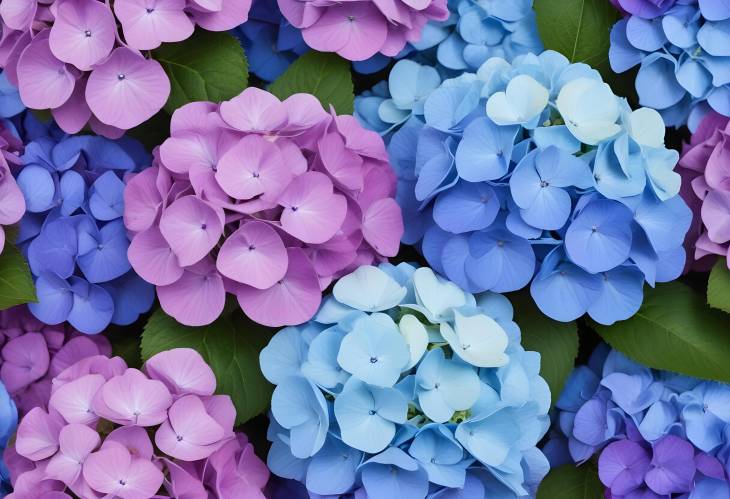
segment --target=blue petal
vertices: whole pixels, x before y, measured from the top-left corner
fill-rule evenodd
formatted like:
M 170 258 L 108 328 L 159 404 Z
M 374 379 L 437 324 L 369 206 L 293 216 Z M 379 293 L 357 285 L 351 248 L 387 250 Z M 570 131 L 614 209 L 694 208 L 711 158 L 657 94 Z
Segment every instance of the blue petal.
M 350 447 L 334 437 L 329 437 L 320 451 L 310 461 L 306 477 L 306 485 L 308 490 L 317 494 L 326 495 L 346 494 L 356 482 L 356 471 L 363 458 L 363 453 Z
M 722 20 L 730 18 L 730 2 L 727 0 L 699 0 L 699 7 L 702 14 L 707 20 Z
M 500 209 L 500 202 L 491 186 L 485 183 L 479 183 L 459 182 L 455 187 L 439 195 L 435 201 L 433 217 L 436 222 L 443 229 L 453 233 L 463 233 L 483 229 L 491 225 Z
M 696 60 L 688 57 L 684 62 L 681 63 L 676 75 L 678 81 L 693 97 L 698 98 L 704 97 L 712 85 L 712 74 L 701 63 Z
M 469 257 L 466 263 L 466 270 L 470 279 L 480 286 L 482 290 L 491 290 L 499 293 L 517 290 L 528 284 L 533 275 L 535 268 L 535 255 L 531 245 L 528 241 L 503 229 L 498 229 L 487 231 L 481 231 L 472 235 L 469 240 Z
M 114 304 L 114 313 L 111 319 L 112 324 L 127 326 L 133 323 L 138 319 L 140 315 L 150 310 L 155 298 L 155 288 L 131 271 L 124 276 L 110 283 L 105 283 L 101 286 L 109 293 L 113 300 Z
M 675 75 L 676 67 L 676 62 L 671 56 L 658 53 L 653 53 L 644 59 L 636 79 L 636 87 L 640 100 L 640 105 L 657 109 L 665 109 L 679 102 L 685 94 L 685 89 L 678 83 Z
M 280 385 L 290 376 L 299 375 L 301 366 L 307 358 L 308 346 L 304 340 L 298 327 L 286 327 L 274 335 L 267 346 L 263 348 L 260 354 L 260 366 L 263 374 L 270 383 Z
M 302 374 L 307 378 L 322 387 L 330 389 L 334 389 L 340 384 L 344 385 L 350 375 L 337 364 L 337 356 L 343 338 L 347 332 L 339 326 L 333 326 L 322 332 L 313 339 L 310 346 L 306 361 L 302 364 L 301 369 Z
M 587 310 L 589 315 L 600 324 L 610 325 L 619 320 L 625 320 L 633 316 L 640 308 L 643 298 L 643 292 L 644 276 L 642 272 L 635 268 L 627 266 L 622 266 L 604 273 L 601 293 Z
M 73 224 L 68 218 L 60 218 L 46 224 L 43 228 L 41 234 L 32 241 L 28 249 L 28 261 L 33 275 L 39 275 L 45 272 L 50 272 L 64 279 L 69 277 L 73 274 L 75 266 L 75 257 L 77 253 L 77 242 Z
M 327 402 L 317 387 L 304 378 L 297 376 L 290 376 L 277 386 L 272 396 L 271 407 L 272 413 L 279 424 L 290 430 L 291 451 L 295 457 L 304 458 L 314 456 L 324 445 L 329 427 L 329 415 Z
M 53 207 L 56 193 L 56 187 L 54 178 L 47 169 L 34 164 L 30 164 L 22 169 L 17 178 L 17 183 L 24 196 L 27 210 L 36 213 L 45 212 Z
M 121 219 L 106 224 L 100 231 L 100 237 L 97 246 L 88 252 L 78 256 L 77 262 L 86 279 L 93 283 L 106 282 L 121 276 L 132 268 L 127 258 L 127 251 L 129 244 L 124 225 Z
M 438 45 L 437 54 L 438 62 L 447 68 L 455 70 L 466 70 L 468 67 L 463 57 L 463 52 L 466 44 L 457 33 L 453 33 Z
M 72 308 L 74 299 L 73 294 L 68 283 L 63 279 L 49 272 L 46 272 L 39 276 L 35 282 L 37 302 L 32 302 L 28 304 L 29 309 L 33 314 L 37 318 L 44 323 L 49 324 L 59 324 L 66 320 Z
M 72 276 L 69 280 L 73 294 L 73 305 L 67 319 L 70 324 L 80 331 L 87 334 L 96 334 L 100 332 L 108 326 L 114 313 L 114 304 L 112 299 L 108 292 L 98 285 L 91 284 L 79 277 Z
M 69 170 L 62 174 L 59 187 L 62 200 L 61 210 L 61 214 L 65 216 L 71 215 L 84 204 L 86 192 L 86 185 L 82 176 L 77 171 Z
M 292 455 L 290 446 L 279 438 L 275 438 L 267 456 L 267 467 L 276 475 L 284 478 L 303 481 L 309 463 L 309 459 L 301 459 Z
M 655 252 L 668 251 L 681 245 L 692 221 L 692 212 L 679 195 L 662 202 L 650 195 L 644 195 L 635 210 L 634 219 L 644 231 Z
M 643 191 L 646 184 L 646 177 L 640 146 L 626 134 L 622 134 L 617 140 L 599 144 L 594 164 L 594 174 L 596 190 L 610 199 L 614 199 L 632 196 L 639 194 Z
M 0 118 L 8 118 L 14 116 L 24 110 L 25 107 L 20 98 L 18 89 L 16 88 L 9 82 L 5 73 L 1 71 L 0 76 Z
M 424 114 L 427 124 L 438 130 L 446 132 L 458 131 L 463 120 L 478 107 L 480 99 L 480 82 L 465 82 L 449 86 L 442 86 L 430 94 L 425 103 Z M 443 43 L 439 48 L 443 47 Z
M 508 126 L 500 127 L 487 118 L 478 118 L 470 123 L 464 131 L 463 137 L 458 146 L 456 153 L 456 165 L 460 178 L 470 182 L 478 182 L 499 179 L 507 173 L 515 139 L 519 130 L 519 126 Z
M 54 164 L 60 168 L 70 168 L 76 162 L 72 160 L 82 154 L 86 161 L 89 170 L 101 172 L 108 170 L 134 170 L 136 166 L 135 162 L 131 155 L 126 152 L 122 146 L 108 139 L 98 136 L 71 136 L 60 142 L 53 148 L 52 155 Z
M 360 467 L 364 487 L 369 497 L 378 498 L 423 499 L 427 494 L 429 485 L 426 471 L 418 466 L 417 462 L 408 456 L 400 449 L 392 447 L 382 453 L 371 458 Z
M 666 36 L 671 43 L 681 48 L 688 49 L 697 43 L 697 32 L 699 28 L 699 21 L 695 7 L 687 6 L 677 6 L 662 17 L 662 25 Z
M 613 27 L 610 34 L 610 38 L 609 59 L 611 67 L 616 73 L 622 73 L 635 66 L 641 63 L 644 55 L 642 52 L 631 45 L 627 38 L 626 33 L 627 20 L 623 19 L 616 23 Z
M 649 52 L 653 52 L 659 50 L 665 44 L 667 40 L 662 27 L 662 18 L 646 19 L 636 16 L 629 16 L 626 28 L 626 36 L 631 45 L 638 49 Z
M 122 217 L 124 213 L 124 201 L 123 194 L 125 185 L 113 171 L 107 171 L 96 180 L 91 187 L 90 191 L 89 204 L 90 211 L 97 220 L 106 221 L 117 219 Z
M 571 155 L 580 151 L 581 143 L 570 131 L 566 125 L 558 125 L 558 126 L 540 127 L 535 129 L 533 133 L 533 138 L 538 148 L 542 149 L 546 149 L 551 146 L 555 146 Z

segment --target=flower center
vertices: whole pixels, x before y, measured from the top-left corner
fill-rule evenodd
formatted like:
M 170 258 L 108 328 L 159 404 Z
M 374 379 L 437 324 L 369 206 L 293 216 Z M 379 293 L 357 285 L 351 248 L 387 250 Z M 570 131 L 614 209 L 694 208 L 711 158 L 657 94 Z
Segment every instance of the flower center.
M 350 15 L 348 16 L 347 17 L 348 21 L 353 22 L 355 19 L 355 17 L 351 15 Z
M 121 73 L 117 75 L 118 80 L 121 81 L 125 79 L 126 77 L 126 75 L 122 73 Z
M 151 14 L 156 9 L 149 7 L 148 7 L 145 9 L 147 14 Z
M 372 357 L 368 360 L 370 360 L 370 363 L 374 364 L 378 362 L 378 358 L 376 357 Z
M 84 33 L 85 37 L 91 37 L 92 33 L 90 30 L 85 30 Z
M 545 187 L 549 186 L 549 182 L 545 181 L 546 180 L 541 180 L 540 185 L 541 188 L 545 188 Z

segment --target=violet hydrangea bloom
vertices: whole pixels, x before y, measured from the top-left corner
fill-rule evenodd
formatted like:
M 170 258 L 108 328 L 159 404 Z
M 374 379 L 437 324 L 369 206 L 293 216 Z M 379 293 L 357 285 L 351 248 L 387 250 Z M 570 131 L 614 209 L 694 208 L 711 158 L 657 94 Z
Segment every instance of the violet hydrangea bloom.
M 433 269 L 470 292 L 508 292 L 530 286 L 532 297 L 543 312 L 556 320 L 569 321 L 586 314 L 606 325 L 632 316 L 642 304 L 644 281 L 652 285 L 677 278 L 686 261 L 682 243 L 691 221 L 691 213 L 679 194 L 680 176 L 674 170 L 679 154 L 664 147 L 664 122 L 655 110 L 644 108 L 632 111 L 625 100 L 616 97 L 597 72 L 584 64 L 571 64 L 560 54 L 548 50 L 539 56 L 530 54 L 516 58 L 512 65 L 500 58 L 491 58 L 477 72 L 444 81 L 417 104 L 424 112 L 421 118 L 414 113 L 392 137 L 388 146 L 391 162 L 399 179 L 397 197 L 403 211 L 406 229 L 402 242 L 416 245 Z
M 37 406 L 46 410 L 51 388 L 51 380 L 71 365 L 83 359 L 99 355 L 111 356 L 111 345 L 103 335 L 88 336 L 80 333 L 67 324 L 50 326 L 38 321 L 23 305 L 0 311 L 0 379 L 16 403 L 21 417 Z
M 276 386 L 272 397 L 268 465 L 273 474 L 303 483 L 313 497 L 401 497 L 415 499 L 444 497 L 511 498 L 533 497 L 538 485 L 548 470 L 548 462 L 536 445 L 547 429 L 550 391 L 540 374 L 540 354 L 522 349 L 519 328 L 512 319 L 513 309 L 506 297 L 491 292 L 475 296 L 436 275 L 430 268 L 383 263 L 378 266 L 364 266 L 339 279 L 311 322 L 279 331 L 259 355 L 263 375 Z
M 46 127 L 31 120 L 20 134 L 27 138 L 17 175 L 17 182 L 27 207 L 16 242 L 27 258 L 36 287 L 37 301 L 29 305 L 30 311 L 45 324 L 58 324 L 67 321 L 79 331 L 89 334 L 99 333 L 110 323 L 128 326 L 149 309 L 154 301 L 154 288 L 134 274 L 126 255 L 130 242 L 123 223 L 125 176 L 149 162 L 149 156 L 138 142 L 127 138 L 114 141 L 98 136 L 66 135 L 53 124 Z
M 691 139 L 690 143 L 685 145 L 678 169 L 683 179 L 681 194 L 693 212 L 693 221 L 685 242 L 690 260 L 687 266 L 701 271 L 708 270 L 718 257 L 724 258 L 730 268 L 728 253 L 730 240 L 730 119 L 711 110 L 702 121 Z
M 730 20 L 730 10 L 725 2 L 712 0 L 617 0 L 618 6 L 628 14 L 612 28 L 609 56 L 612 69 L 620 73 L 638 65 L 639 69 L 635 84 L 641 105 L 659 110 L 668 126 L 689 125 L 690 130 L 694 130 L 709 109 L 730 117 L 730 79 L 727 74 L 730 69 L 730 38 L 728 27 Z
M 730 385 L 696 379 L 672 373 L 649 369 L 602 345 L 593 354 L 587 366 L 579 366 L 573 372 L 556 404 L 557 412 L 554 416 L 554 429 L 545 450 L 553 467 L 572 462 L 581 464 L 597 454 L 600 479 L 605 486 L 607 499 L 635 498 L 696 499 L 728 497 L 730 493 L 729 477 L 730 453 Z
M 290 23 L 301 30 L 305 42 L 313 49 L 324 52 L 335 52 L 346 59 L 353 61 L 363 61 L 379 54 L 390 57 L 396 56 L 408 43 L 418 41 L 427 22 L 431 20 L 444 21 L 450 16 L 445 0 L 397 0 L 393 2 L 377 2 L 369 0 L 362 0 L 340 3 L 332 3 L 313 0 L 277 0 L 281 11 Z
M 191 36 L 196 26 L 210 31 L 224 31 L 234 28 L 246 20 L 251 0 L 115 0 L 113 4 L 99 0 L 3 0 L 0 10 L 2 41 L 0 53 L 0 67 L 6 68 L 9 80 L 19 88 L 21 97 L 26 106 L 36 109 L 49 109 L 63 130 L 69 133 L 77 133 L 88 123 L 97 133 L 116 138 L 125 130 L 141 124 L 161 109 L 169 96 L 170 82 L 160 64 L 142 53 L 158 47 L 164 42 L 179 42 Z
M 13 176 L 13 172 L 17 167 L 23 147 L 22 141 L 18 135 L 15 124 L 11 119 L 19 114 L 25 109 L 20 101 L 18 91 L 8 82 L 4 72 L 0 72 L 0 253 L 4 247 L 6 240 L 5 226 L 17 223 L 22 217 L 25 212 L 25 202 L 23 196 Z
M 213 322 L 223 311 L 226 293 L 235 294 L 243 311 L 254 321 L 271 326 L 300 324 L 310 319 L 320 305 L 322 291 L 335 279 L 360 265 L 380 261 L 397 253 L 403 228 L 400 210 L 393 197 L 396 183 L 380 136 L 362 129 L 353 117 L 328 114 L 311 94 L 295 94 L 282 102 L 267 91 L 249 87 L 240 96 L 219 105 L 207 102 L 192 103 L 174 112 L 170 136 L 156 152 L 154 165 L 132 178 L 125 192 L 125 225 L 133 235 L 129 256 L 132 267 L 142 278 L 155 285 L 162 308 L 181 323 L 198 326 Z
M 47 410 L 37 406 L 21 419 L 14 445 L 6 449 L 5 456 L 14 488 L 13 498 L 22 499 L 39 497 L 44 492 L 55 492 L 54 497 L 83 497 L 170 498 L 175 497 L 264 498 L 262 491 L 270 473 L 255 454 L 245 435 L 233 430 L 236 412 L 229 395 L 215 395 L 216 379 L 210 367 L 197 352 L 191 349 L 174 349 L 156 354 L 147 361 L 142 370 L 128 368 L 121 358 L 102 355 L 91 357 L 71 365 L 54 377 L 51 390 L 47 397 Z M 161 487 L 166 493 L 157 495 Z

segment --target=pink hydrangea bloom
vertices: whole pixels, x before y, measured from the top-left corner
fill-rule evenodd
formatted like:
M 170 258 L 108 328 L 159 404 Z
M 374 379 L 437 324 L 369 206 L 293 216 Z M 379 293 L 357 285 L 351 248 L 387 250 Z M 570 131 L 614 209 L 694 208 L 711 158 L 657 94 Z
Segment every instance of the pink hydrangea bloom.
M 78 133 L 88 122 L 97 133 L 113 138 L 150 118 L 165 104 L 170 92 L 170 83 L 161 65 L 146 53 L 166 42 L 179 42 L 191 36 L 196 25 L 211 31 L 224 31 L 234 28 L 247 20 L 251 0 L 116 0 L 112 3 L 101 0 L 3 0 L 0 6 L 0 67 L 6 68 L 8 80 L 19 88 L 21 97 L 26 106 L 36 109 L 50 109 L 59 126 L 68 133 Z
M 154 355 L 141 370 L 129 368 L 120 357 L 98 356 L 86 359 L 68 367 L 52 380 L 50 392 L 43 407 L 34 407 L 20 422 L 14 444 L 6 449 L 4 456 L 15 491 L 8 497 L 20 499 L 40 497 L 117 497 L 132 499 L 175 497 L 264 498 L 262 491 L 270 477 L 267 468 L 255 454 L 246 436 L 233 430 L 236 412 L 228 395 L 214 395 L 216 381 L 214 373 L 200 355 L 193 349 L 175 349 Z M 160 488 L 168 495 L 159 495 Z
M 6 236 L 3 226 L 15 224 L 21 219 L 26 209 L 25 200 L 12 174 L 11 168 L 17 167 L 19 160 L 19 156 L 23 147 L 22 143 L 4 121 L 0 120 L 0 254 L 4 248 Z
M 83 335 L 66 324 L 52 326 L 46 325 L 37 320 L 24 305 L 0 311 L 0 379 L 16 402 L 21 417 L 35 407 L 46 409 L 51 390 L 51 380 L 72 365 L 84 359 L 111 354 L 111 347 L 107 339 L 102 336 Z
M 400 210 L 394 199 L 395 181 L 381 137 L 362 128 L 353 117 L 328 114 L 312 95 L 296 94 L 282 102 L 267 91 L 249 87 L 239 96 L 219 105 L 203 102 L 189 104 L 173 113 L 170 136 L 155 153 L 154 165 L 134 177 L 125 191 L 125 225 L 134 235 L 127 255 L 139 276 L 156 286 L 162 308 L 181 323 L 194 326 L 212 323 L 224 309 L 226 293 L 235 294 L 243 311 L 254 321 L 271 326 L 292 325 L 308 321 L 319 307 L 322 291 L 335 279 L 364 264 L 378 262 L 397 253 L 403 228 Z
M 278 0 L 281 12 L 292 25 L 301 29 L 305 42 L 315 50 L 326 52 L 334 52 L 347 59 L 354 61 L 362 61 L 380 53 L 386 56 L 395 56 L 404 48 L 407 42 L 415 42 L 421 39 L 421 31 L 429 20 L 444 21 L 449 15 L 446 0 L 361 0 L 342 2 L 332 2 L 317 0 Z
M 711 110 L 691 138 L 690 144 L 685 145 L 678 170 L 682 177 L 681 195 L 693 212 L 693 222 L 685 241 L 688 257 L 687 269 L 703 271 L 710 268 L 718 256 L 726 259 L 730 269 L 729 249 L 730 245 L 730 119 Z

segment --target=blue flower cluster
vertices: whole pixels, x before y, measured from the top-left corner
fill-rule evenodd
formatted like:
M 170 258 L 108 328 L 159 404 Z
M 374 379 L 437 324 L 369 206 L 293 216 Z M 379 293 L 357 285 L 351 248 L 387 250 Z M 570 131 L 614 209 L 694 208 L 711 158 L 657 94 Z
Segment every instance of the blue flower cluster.
M 3 497 L 12 491 L 12 487 L 10 481 L 10 474 L 2 456 L 3 451 L 7 446 L 9 440 L 15 433 L 18 421 L 18 414 L 16 406 L 14 402 L 8 393 L 3 383 L 0 382 L 0 497 Z
M 583 463 L 613 442 L 625 440 L 655 445 L 669 435 L 688 441 L 706 458 L 711 457 L 722 463 L 719 473 L 708 473 L 697 457 L 697 482 L 691 486 L 695 490 L 689 497 L 698 499 L 727 497 L 730 489 L 725 478 L 730 465 L 730 385 L 697 379 L 665 371 L 653 370 L 638 364 L 605 345 L 600 345 L 592 355 L 587 365 L 577 367 L 571 374 L 557 402 L 551 437 L 544 449 L 553 467 L 568 463 Z M 691 451 L 688 466 L 680 461 L 684 458 L 677 453 L 674 457 L 675 463 L 690 469 L 689 478 L 695 474 Z M 599 464 L 599 473 L 604 473 L 603 465 Z M 672 466 L 667 465 L 667 472 L 671 473 Z M 647 493 L 644 497 L 660 497 Z M 643 474 L 638 477 L 639 484 L 643 479 Z M 626 468 L 632 467 L 633 463 L 627 463 Z
M 476 297 L 437 276 L 432 270 L 403 264 L 362 267 L 339 280 L 313 320 L 303 326 L 286 328 L 275 335 L 259 356 L 263 374 L 276 386 L 271 405 L 269 468 L 278 476 L 302 482 L 311 494 L 334 495 L 365 491 L 367 497 L 412 499 L 454 497 L 530 497 L 548 470 L 547 458 L 535 447 L 549 426 L 550 389 L 539 375 L 540 355 L 520 347 L 520 330 L 512 320 L 512 307 L 504 296 L 488 292 Z
M 99 333 L 110 323 L 128 325 L 149 309 L 154 301 L 154 288 L 132 272 L 127 256 L 129 242 L 122 218 L 124 210 L 124 175 L 151 163 L 151 159 L 139 142 L 126 138 L 113 141 L 99 136 L 65 135 L 55 124 L 43 125 L 27 114 L 21 134 L 26 145 L 17 181 L 25 199 L 27 211 L 21 222 L 17 242 L 26 256 L 35 281 L 38 302 L 29 304 L 29 310 L 45 324 L 58 324 L 66 320 L 80 331 L 89 334 Z
M 5 72 L 0 71 L 0 118 L 10 118 L 22 112 L 25 108 L 20 98 L 18 89 L 10 83 L 4 73 Z
M 511 61 L 517 56 L 532 52 L 537 54 L 543 50 L 543 45 L 538 33 L 533 5 L 533 0 L 484 0 L 480 1 L 468 0 L 449 0 L 448 5 L 451 14 L 448 20 L 441 22 L 431 22 L 426 25 L 419 41 L 411 44 L 421 57 L 430 57 L 429 52 L 435 52 L 435 60 L 447 70 L 460 71 L 476 71 L 488 58 L 499 57 Z
M 283 16 L 280 11 L 276 0 L 254 0 L 247 21 L 231 32 L 243 43 L 249 63 L 249 70 L 262 80 L 269 82 L 274 80 L 284 72 L 292 62 L 310 49 L 304 41 L 300 30 L 291 25 Z
M 642 105 L 659 110 L 668 126 L 680 126 L 688 123 L 691 130 L 695 130 L 702 118 L 710 108 L 726 116 L 730 116 L 730 10 L 725 2 L 713 1 L 683 0 L 664 12 L 649 18 L 630 15 L 616 24 L 612 29 L 609 56 L 612 69 L 620 73 L 640 64 L 635 84 Z
M 680 176 L 673 171 L 679 153 L 664 147 L 664 124 L 658 112 L 644 107 L 632 112 L 625 100 L 615 96 L 596 71 L 584 64 L 570 64 L 565 57 L 551 50 L 538 55 L 520 56 L 511 64 L 500 58 L 489 59 L 477 72 L 446 80 L 418 104 L 424 109 L 421 119 L 415 114 L 393 135 L 388 147 L 391 163 L 399 178 L 397 198 L 402 208 L 406 229 L 402 242 L 417 245 L 433 269 L 470 292 L 519 290 L 531 283 L 530 292 L 543 313 L 557 320 L 569 321 L 588 313 L 594 320 L 607 325 L 635 314 L 643 299 L 643 284 L 674 280 L 683 270 L 685 255 L 682 243 L 691 221 L 691 212 L 679 195 Z

